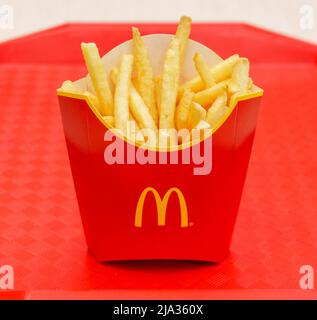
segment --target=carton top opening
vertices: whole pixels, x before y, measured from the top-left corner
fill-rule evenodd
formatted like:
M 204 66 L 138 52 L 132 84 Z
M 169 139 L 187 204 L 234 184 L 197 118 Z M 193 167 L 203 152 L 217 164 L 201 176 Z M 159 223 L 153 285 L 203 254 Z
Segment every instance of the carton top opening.
M 180 84 L 197 76 L 197 72 L 193 60 L 195 53 L 200 53 L 211 68 L 223 60 L 222 58 L 209 48 L 196 41 L 189 39 L 185 53 L 184 60 L 181 69 Z M 163 63 L 166 50 L 173 35 L 171 34 L 152 34 L 141 37 L 148 49 L 150 61 L 153 69 L 154 76 L 162 74 Z M 141 145 L 137 142 L 133 142 L 119 134 L 112 126 L 107 123 L 97 109 L 93 105 L 88 97 L 84 92 L 89 91 L 94 94 L 89 74 L 84 77 L 73 82 L 74 87 L 76 91 L 68 92 L 60 88 L 56 91 L 58 95 L 75 99 L 85 100 L 92 111 L 105 127 L 113 131 L 127 142 L 136 144 L 139 148 Z M 128 40 L 112 49 L 102 57 L 108 77 L 112 68 L 118 67 L 120 59 L 122 55 L 132 53 L 132 40 Z M 252 88 L 248 93 L 237 96 L 231 104 L 228 111 L 217 123 L 210 131 L 210 134 L 205 135 L 203 139 L 206 139 L 218 130 L 230 115 L 239 101 L 255 98 L 263 95 L 262 89 L 253 84 Z M 201 140 L 197 140 L 175 146 L 169 147 L 168 151 L 180 150 L 201 142 Z M 167 151 L 165 148 L 146 146 L 146 149 L 158 151 Z M 112 90 L 113 84 L 109 81 Z

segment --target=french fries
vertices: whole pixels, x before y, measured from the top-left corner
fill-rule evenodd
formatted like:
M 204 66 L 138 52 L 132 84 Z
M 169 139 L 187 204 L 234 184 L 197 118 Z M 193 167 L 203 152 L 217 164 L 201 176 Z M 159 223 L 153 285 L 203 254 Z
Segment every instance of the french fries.
M 198 52 L 194 54 L 193 61 L 198 75 L 192 79 L 180 84 L 181 70 L 191 29 L 191 18 L 183 16 L 180 20 L 177 30 L 165 53 L 164 60 L 160 74 L 153 74 L 158 69 L 152 67 L 146 40 L 142 37 L 138 28 L 132 27 L 132 51 L 122 55 L 119 66 L 112 66 L 109 76 L 113 84 L 113 93 L 108 83 L 108 78 L 105 66 L 94 43 L 81 43 L 82 51 L 89 74 L 84 82 L 73 83 L 69 80 L 64 82 L 60 90 L 71 93 L 85 95 L 90 105 L 94 107 L 94 112 L 99 112 L 106 124 L 110 127 L 118 130 L 128 138 L 152 147 L 168 147 L 178 145 L 194 139 L 194 131 L 200 131 L 199 135 L 206 129 L 214 130 L 224 119 L 240 95 L 252 92 L 255 87 L 249 75 L 250 65 L 248 59 L 235 54 L 210 67 L 203 56 Z
M 252 90 L 253 84 L 252 80 L 249 76 L 249 71 L 250 67 L 249 60 L 246 58 L 240 58 L 236 65 L 234 67 L 232 71 L 232 75 L 230 80 L 228 82 L 228 94 L 230 97 L 230 101 L 229 106 L 231 106 L 236 103 L 237 99 L 240 95 L 245 94 L 251 90 Z
M 132 117 L 132 119 L 138 121 L 135 123 L 139 123 L 141 128 L 148 128 L 154 131 L 157 136 L 157 127 L 151 115 L 149 110 L 145 104 L 142 98 L 134 86 L 132 82 L 130 85 L 129 101 L 130 111 L 131 111 L 130 118 Z M 118 69 L 114 68 L 113 68 L 110 73 L 110 77 L 115 87 L 117 85 L 118 71 Z
M 158 123 L 158 115 L 156 103 L 155 98 L 155 86 L 153 78 L 153 73 L 149 58 L 147 49 L 144 44 L 139 31 L 137 28 L 133 27 L 132 29 L 133 37 L 133 48 L 134 62 L 134 66 L 136 77 L 136 86 L 145 104 L 148 108 L 153 119 L 156 124 Z
M 180 43 L 177 38 L 173 38 L 166 53 L 163 70 L 162 81 L 161 93 L 160 114 L 159 129 L 166 129 L 175 128 L 174 119 L 175 107 L 177 95 L 178 85 L 180 73 Z
M 184 128 L 187 128 L 188 120 L 189 113 L 191 104 L 194 96 L 194 93 L 189 90 L 186 90 L 183 95 L 176 109 L 176 126 L 177 130 L 180 130 Z
M 227 101 L 227 95 L 228 94 L 224 93 L 223 94 L 218 96 L 214 102 L 208 110 L 206 118 L 206 120 L 210 125 L 213 129 L 214 128 L 220 119 L 224 116 L 228 109 L 228 107 L 226 107 Z
M 204 83 L 206 88 L 212 87 L 216 83 L 212 72 L 206 62 L 203 58 L 201 54 L 196 53 L 194 57 L 195 66 L 200 76 Z
M 142 98 L 134 87 L 135 86 L 131 86 L 130 91 L 130 108 L 134 118 L 136 119 L 139 124 L 141 128 L 148 128 L 152 130 L 157 134 L 157 127 L 147 107 L 142 99 Z
M 120 130 L 121 132 L 126 133 L 127 129 L 127 125 L 129 120 L 129 92 L 131 83 L 131 79 L 133 64 L 133 56 L 127 54 L 122 56 L 118 75 L 117 79 L 117 83 L 115 91 L 114 102 L 114 114 L 115 124 L 116 128 Z
M 210 88 L 206 89 L 195 94 L 193 100 L 194 101 L 200 104 L 205 107 L 210 106 L 216 98 L 226 90 L 227 86 L 228 85 L 224 82 L 220 82 L 222 83 L 219 83 Z
M 233 82 L 238 85 L 239 89 L 238 91 L 242 92 L 240 93 L 244 93 L 248 90 L 249 84 L 249 68 L 250 70 L 249 60 L 245 58 L 240 58 L 240 59 L 234 67 L 232 71 L 232 77 L 231 75 L 232 82 Z
M 158 111 L 159 114 L 160 112 L 161 97 L 162 83 L 162 76 L 160 75 L 158 76 L 156 76 L 154 80 L 155 84 L 155 91 L 156 103 Z
M 99 52 L 97 46 L 93 43 L 82 43 L 81 45 L 82 51 L 86 64 L 88 71 L 90 75 L 93 86 L 99 101 L 99 107 L 101 115 L 113 115 L 113 98 L 108 82 L 105 68 L 103 63 L 100 57 Z
M 232 70 L 235 65 L 239 60 L 239 55 L 236 54 L 222 61 L 210 69 L 216 83 L 220 82 L 227 79 L 231 77 Z M 183 92 L 187 89 L 189 89 L 194 92 L 198 92 L 204 89 L 205 88 L 203 80 L 198 76 L 186 82 L 179 87 L 179 96 L 182 96 Z
M 205 120 L 207 112 L 206 111 L 199 103 L 193 102 L 192 101 L 191 106 L 189 111 L 188 120 L 188 127 L 190 130 L 196 127 L 198 123 L 202 120 Z
M 190 17 L 184 16 L 180 18 L 180 20 L 176 33 L 175 37 L 179 40 L 180 54 L 180 62 L 182 62 L 184 58 L 185 51 L 188 39 L 190 34 L 191 28 L 191 23 L 192 21 Z
M 114 86 L 115 88 L 117 84 L 118 72 L 119 74 L 119 72 L 117 68 L 112 68 L 110 72 L 110 77 L 111 81 Z M 131 82 L 130 86 L 132 84 Z

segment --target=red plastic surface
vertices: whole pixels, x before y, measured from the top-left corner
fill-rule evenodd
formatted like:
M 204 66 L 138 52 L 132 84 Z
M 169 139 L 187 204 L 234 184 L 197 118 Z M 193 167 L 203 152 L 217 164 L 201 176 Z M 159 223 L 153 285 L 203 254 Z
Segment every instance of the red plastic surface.
M 129 25 L 72 25 L 62 27 L 0 45 L 0 253 L 0 264 L 11 264 L 15 270 L 15 297 L 24 297 L 21 291 L 27 291 L 26 298 L 48 297 L 54 293 L 40 292 L 54 290 L 56 296 L 75 297 L 141 297 L 215 297 L 246 296 L 239 289 L 269 289 L 268 296 L 276 296 L 276 290 L 283 289 L 281 296 L 307 296 L 301 291 L 297 291 L 300 265 L 309 264 L 317 269 L 317 191 L 315 187 L 317 175 L 317 128 L 315 124 L 317 114 L 315 92 L 317 77 L 317 47 L 243 25 L 194 25 L 192 38 L 209 46 L 224 57 L 236 52 L 249 57 L 252 64 L 251 74 L 255 82 L 265 90 L 245 187 L 229 256 L 220 264 L 185 262 L 123 262 L 99 264 L 88 253 L 81 224 L 69 165 L 55 90 L 66 78 L 77 79 L 85 72 L 78 45 L 82 41 L 97 41 L 103 51 L 130 37 Z M 175 25 L 145 25 L 140 28 L 145 33 L 174 31 Z M 63 50 L 52 50 L 63 45 Z

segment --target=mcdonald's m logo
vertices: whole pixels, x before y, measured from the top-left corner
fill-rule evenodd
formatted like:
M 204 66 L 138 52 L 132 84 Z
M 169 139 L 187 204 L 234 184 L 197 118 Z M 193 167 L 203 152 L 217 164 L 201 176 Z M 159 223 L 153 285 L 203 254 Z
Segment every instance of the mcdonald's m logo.
M 148 188 L 144 189 L 139 198 L 136 209 L 135 218 L 135 227 L 142 227 L 142 220 L 144 203 L 148 193 L 152 193 L 156 202 L 158 222 L 158 226 L 165 226 L 166 218 L 166 211 L 169 199 L 173 192 L 177 194 L 180 206 L 181 227 L 188 227 L 188 214 L 186 202 L 183 194 L 178 188 L 174 187 L 169 189 L 166 193 L 162 199 L 159 194 L 155 189 L 151 187 L 146 187 Z

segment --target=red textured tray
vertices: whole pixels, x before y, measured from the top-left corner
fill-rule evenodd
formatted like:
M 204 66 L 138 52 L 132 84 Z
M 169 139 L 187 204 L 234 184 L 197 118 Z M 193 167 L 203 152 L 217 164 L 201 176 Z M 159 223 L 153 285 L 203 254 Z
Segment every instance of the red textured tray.
M 102 53 L 130 37 L 130 24 L 71 24 L 5 43 L 0 45 L 0 263 L 12 265 L 15 271 L 15 291 L 4 294 L 0 291 L 0 298 L 112 298 L 190 298 L 301 297 L 306 298 L 317 297 L 316 291 L 308 293 L 299 289 L 299 267 L 308 263 L 317 269 L 317 191 L 316 186 L 317 164 L 317 104 L 315 94 L 317 79 L 317 47 L 245 25 L 237 24 L 197 24 L 193 26 L 192 38 L 205 44 L 224 57 L 237 52 L 250 58 L 252 64 L 251 73 L 254 82 L 265 90 L 256 136 L 245 187 L 229 256 L 222 264 L 179 262 L 123 262 L 98 264 L 87 252 L 68 160 L 55 89 L 66 79 L 74 80 L 86 74 L 79 46 L 81 41 L 96 41 Z M 142 33 L 172 33 L 176 29 L 174 24 L 140 24 Z

